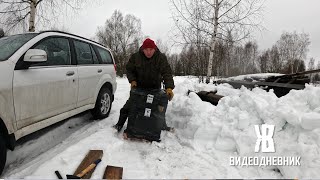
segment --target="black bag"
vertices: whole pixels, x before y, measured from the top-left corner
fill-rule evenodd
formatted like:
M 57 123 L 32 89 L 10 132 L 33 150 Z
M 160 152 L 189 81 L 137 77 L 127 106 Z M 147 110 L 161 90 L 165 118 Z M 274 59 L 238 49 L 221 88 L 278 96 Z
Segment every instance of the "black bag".
M 161 130 L 164 126 L 165 120 L 165 113 L 167 106 L 168 102 L 168 98 L 166 94 L 163 90 L 159 89 L 148 90 L 144 89 L 135 88 L 130 91 L 129 106 L 129 112 L 127 129 L 125 131 L 129 138 L 134 138 L 145 139 L 151 141 L 160 141 Z

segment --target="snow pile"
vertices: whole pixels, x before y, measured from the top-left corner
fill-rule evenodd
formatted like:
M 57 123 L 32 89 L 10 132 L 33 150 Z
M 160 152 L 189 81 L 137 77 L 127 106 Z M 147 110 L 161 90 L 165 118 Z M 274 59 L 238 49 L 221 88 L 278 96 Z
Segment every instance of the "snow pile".
M 175 77 L 176 88 L 174 90 L 175 96 L 169 104 L 166 116 L 168 125 L 176 127 L 175 133 L 163 132 L 161 143 L 146 143 L 126 141 L 111 126 L 117 122 L 120 109 L 128 98 L 130 87 L 126 79 L 118 78 L 118 87 L 110 116 L 106 119 L 86 126 L 66 139 L 63 143 L 19 168 L 15 169 L 8 173 L 3 177 L 12 178 L 47 179 L 55 178 L 54 170 L 60 170 L 62 175 L 73 173 L 77 166 L 85 155 L 90 149 L 101 149 L 105 151 L 102 160 L 95 171 L 91 179 L 101 179 L 107 165 L 119 166 L 124 168 L 123 179 L 145 179 L 176 178 L 180 179 L 207 178 L 314 178 L 320 177 L 320 95 L 320 88 L 307 85 L 305 90 L 293 91 L 281 98 L 277 98 L 273 92 L 267 92 L 257 88 L 251 91 L 245 88 L 240 89 L 233 89 L 229 84 L 221 84 L 217 86 L 210 84 L 199 84 L 197 78 Z M 278 166 L 274 167 L 254 166 L 230 166 L 229 160 L 231 156 L 235 157 L 248 156 L 301 156 L 301 166 Z M 255 153 L 254 148 L 257 138 L 253 126 L 262 124 L 270 124 L 275 125 L 274 137 L 276 153 Z M 193 92 L 187 95 L 188 90 L 195 91 L 208 91 L 217 90 L 219 95 L 226 96 L 220 100 L 218 107 L 203 101 Z
M 262 73 L 260 74 L 250 74 L 242 75 L 226 78 L 223 80 L 232 81 L 241 81 L 245 80 L 252 81 L 260 81 L 272 76 L 279 76 L 284 74 L 274 73 Z
M 220 85 L 216 87 L 212 85 L 212 89 L 218 89 L 218 94 L 229 94 L 221 100 L 216 108 L 205 102 L 201 102 L 200 98 L 194 93 L 190 94 L 189 97 L 184 96 L 185 91 L 178 91 L 177 100 L 173 102 L 170 111 L 172 115 L 170 118 L 179 129 L 179 136 L 183 137 L 183 141 L 188 142 L 197 151 L 216 153 L 216 150 L 234 153 L 239 156 L 254 156 L 261 155 L 254 152 L 254 148 L 257 137 L 254 130 L 254 125 L 267 124 L 275 125 L 274 140 L 275 138 L 276 153 L 269 156 L 301 156 L 301 167 L 296 167 L 286 166 L 272 167 L 279 169 L 282 175 L 286 178 L 314 178 L 320 176 L 319 170 L 320 166 L 320 115 L 319 111 L 320 107 L 320 88 L 309 85 L 302 91 L 293 90 L 287 95 L 281 98 L 277 98 L 273 92 L 269 92 L 256 88 L 251 91 L 245 88 L 239 90 L 233 94 L 231 90 L 227 92 L 223 92 L 226 85 Z M 180 83 L 185 87 L 192 88 L 199 90 L 207 90 L 209 85 L 201 85 L 194 87 L 196 84 L 188 79 Z M 180 87 L 181 90 L 185 89 Z M 259 167 L 254 168 L 259 169 Z

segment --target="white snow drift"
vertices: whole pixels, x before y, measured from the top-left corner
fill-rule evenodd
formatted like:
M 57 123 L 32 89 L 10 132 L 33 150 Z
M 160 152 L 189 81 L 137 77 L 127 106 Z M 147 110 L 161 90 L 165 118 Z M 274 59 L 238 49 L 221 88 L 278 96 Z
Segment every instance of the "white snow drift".
M 47 152 L 16 168 L 4 173 L 4 178 L 55 179 L 54 171 L 59 170 L 62 175 L 73 173 L 89 149 L 102 149 L 104 153 L 102 161 L 98 166 L 93 174 L 92 179 L 101 179 L 106 165 L 120 166 L 124 168 L 123 179 L 149 178 L 266 178 L 320 178 L 320 88 L 308 84 L 304 90 L 293 90 L 286 96 L 277 98 L 273 92 L 269 92 L 256 88 L 251 91 L 245 88 L 239 90 L 231 88 L 229 84 L 224 84 L 216 86 L 212 84 L 199 84 L 197 79 L 192 77 L 175 77 L 176 88 L 174 90 L 175 95 L 168 108 L 166 118 L 168 124 L 176 128 L 175 133 L 163 132 L 161 143 L 146 143 L 126 141 L 111 126 L 116 123 L 120 109 L 129 96 L 129 84 L 125 78 L 118 78 L 118 87 L 110 117 L 94 124 L 90 123 L 71 135 L 65 140 Z M 230 156 L 236 157 L 251 156 L 301 156 L 301 166 L 230 166 L 229 161 Z M 276 153 L 255 153 L 254 148 L 257 138 L 253 126 L 262 124 L 271 124 L 276 126 L 274 136 Z M 207 102 L 203 102 L 195 93 L 186 94 L 188 90 L 198 91 L 203 90 L 209 90 L 218 90 L 218 94 L 226 96 L 220 100 L 218 106 L 214 106 Z

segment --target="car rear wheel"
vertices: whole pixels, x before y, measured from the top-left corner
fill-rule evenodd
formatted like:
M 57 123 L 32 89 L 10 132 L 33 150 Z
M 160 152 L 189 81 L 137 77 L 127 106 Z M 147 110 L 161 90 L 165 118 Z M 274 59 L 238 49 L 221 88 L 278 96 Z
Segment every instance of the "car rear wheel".
M 2 173 L 6 162 L 7 150 L 6 144 L 4 139 L 0 134 L 0 176 Z
M 91 112 L 94 118 L 97 119 L 102 119 L 108 117 L 109 114 L 111 109 L 112 103 L 112 96 L 111 92 L 107 87 L 106 89 L 105 87 L 101 89 L 99 93 L 96 101 L 95 108 L 91 110 Z

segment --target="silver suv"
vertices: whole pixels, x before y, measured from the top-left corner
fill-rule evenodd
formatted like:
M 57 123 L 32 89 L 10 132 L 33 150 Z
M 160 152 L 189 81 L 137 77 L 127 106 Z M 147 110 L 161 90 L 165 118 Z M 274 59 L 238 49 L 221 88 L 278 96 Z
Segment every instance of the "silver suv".
M 55 31 L 46 31 L 38 33 L 29 33 L 9 36 L 0 38 L 0 175 L 2 172 L 6 161 L 7 149 L 13 150 L 15 146 L 15 141 L 22 137 L 48 126 L 87 110 L 90 110 L 96 120 L 105 118 L 109 115 L 115 92 L 117 87 L 116 80 L 116 68 L 113 57 L 110 51 L 100 44 L 91 40 L 75 35 L 63 32 Z

